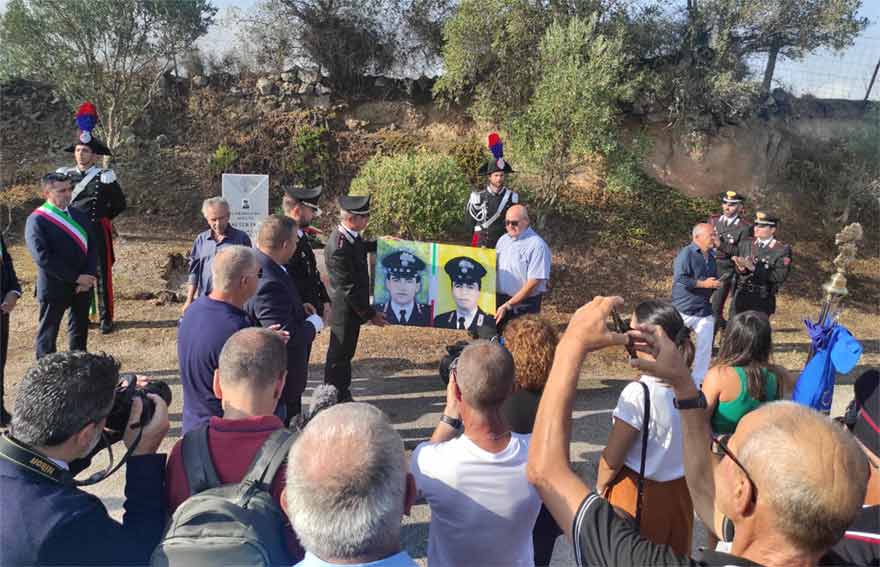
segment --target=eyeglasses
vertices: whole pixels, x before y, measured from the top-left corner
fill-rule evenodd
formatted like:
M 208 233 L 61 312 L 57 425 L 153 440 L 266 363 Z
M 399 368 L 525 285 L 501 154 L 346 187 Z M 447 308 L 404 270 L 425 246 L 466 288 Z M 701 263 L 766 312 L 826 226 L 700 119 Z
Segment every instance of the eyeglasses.
M 727 444 L 732 434 L 724 434 L 717 436 L 712 434 L 711 441 L 712 439 L 711 450 L 714 455 L 723 459 L 725 456 L 731 459 L 744 473 L 752 488 L 752 502 L 756 501 L 757 497 L 757 488 L 749 473 L 742 463 L 737 459 Z
M 519 221 L 515 220 L 505 220 L 505 224 L 506 226 L 510 226 L 515 228 L 519 226 Z

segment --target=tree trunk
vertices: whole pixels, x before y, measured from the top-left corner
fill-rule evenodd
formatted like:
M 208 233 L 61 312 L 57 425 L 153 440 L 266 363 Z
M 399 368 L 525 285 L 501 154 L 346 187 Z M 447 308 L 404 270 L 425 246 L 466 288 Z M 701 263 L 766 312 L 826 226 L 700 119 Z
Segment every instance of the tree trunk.
M 762 85 L 762 94 L 767 94 L 770 92 L 770 88 L 774 74 L 779 50 L 779 46 L 773 45 L 769 52 Z

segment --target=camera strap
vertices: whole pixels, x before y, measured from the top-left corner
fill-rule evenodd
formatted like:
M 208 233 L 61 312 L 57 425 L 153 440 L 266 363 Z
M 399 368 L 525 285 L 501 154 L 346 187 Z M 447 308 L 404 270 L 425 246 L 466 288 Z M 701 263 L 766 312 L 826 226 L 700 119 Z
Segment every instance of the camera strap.
M 61 484 L 73 485 L 74 481 L 69 471 L 61 467 L 45 456 L 39 453 L 7 434 L 0 435 L 0 457 L 5 459 L 40 476 Z

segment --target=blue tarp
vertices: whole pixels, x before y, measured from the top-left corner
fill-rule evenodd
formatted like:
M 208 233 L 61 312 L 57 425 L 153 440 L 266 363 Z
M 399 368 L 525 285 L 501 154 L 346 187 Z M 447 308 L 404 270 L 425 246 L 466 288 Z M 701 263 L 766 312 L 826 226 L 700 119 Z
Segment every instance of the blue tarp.
M 845 374 L 851 371 L 857 364 L 862 353 L 862 346 L 849 332 L 846 328 L 838 324 L 824 325 L 806 320 L 805 324 L 812 341 L 815 354 L 808 362 L 799 377 L 792 395 L 792 400 L 825 413 L 830 413 L 835 382 L 837 373 Z

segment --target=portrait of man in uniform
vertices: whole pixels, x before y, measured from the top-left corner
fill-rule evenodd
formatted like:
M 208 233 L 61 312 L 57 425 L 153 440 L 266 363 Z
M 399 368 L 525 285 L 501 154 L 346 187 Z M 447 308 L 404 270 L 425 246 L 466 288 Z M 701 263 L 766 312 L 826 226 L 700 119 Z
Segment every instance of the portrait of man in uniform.
M 479 302 L 483 285 L 482 279 L 488 274 L 486 268 L 472 257 L 464 256 L 458 256 L 446 262 L 444 270 L 449 277 L 451 286 L 451 295 L 455 304 L 455 309 L 435 316 L 434 327 L 467 330 L 475 333 L 482 327 L 489 325 L 494 326 L 494 317 L 489 315 L 480 308 Z
M 384 273 L 384 294 L 389 298 L 386 302 L 373 305 L 376 311 L 384 313 L 388 323 L 392 324 L 416 326 L 430 326 L 432 319 L 432 310 L 430 304 L 418 302 L 418 295 L 424 291 L 424 282 L 423 273 L 427 264 L 413 251 L 405 249 L 398 249 L 384 256 L 381 261 L 381 266 Z M 377 292 L 376 297 L 382 297 Z

